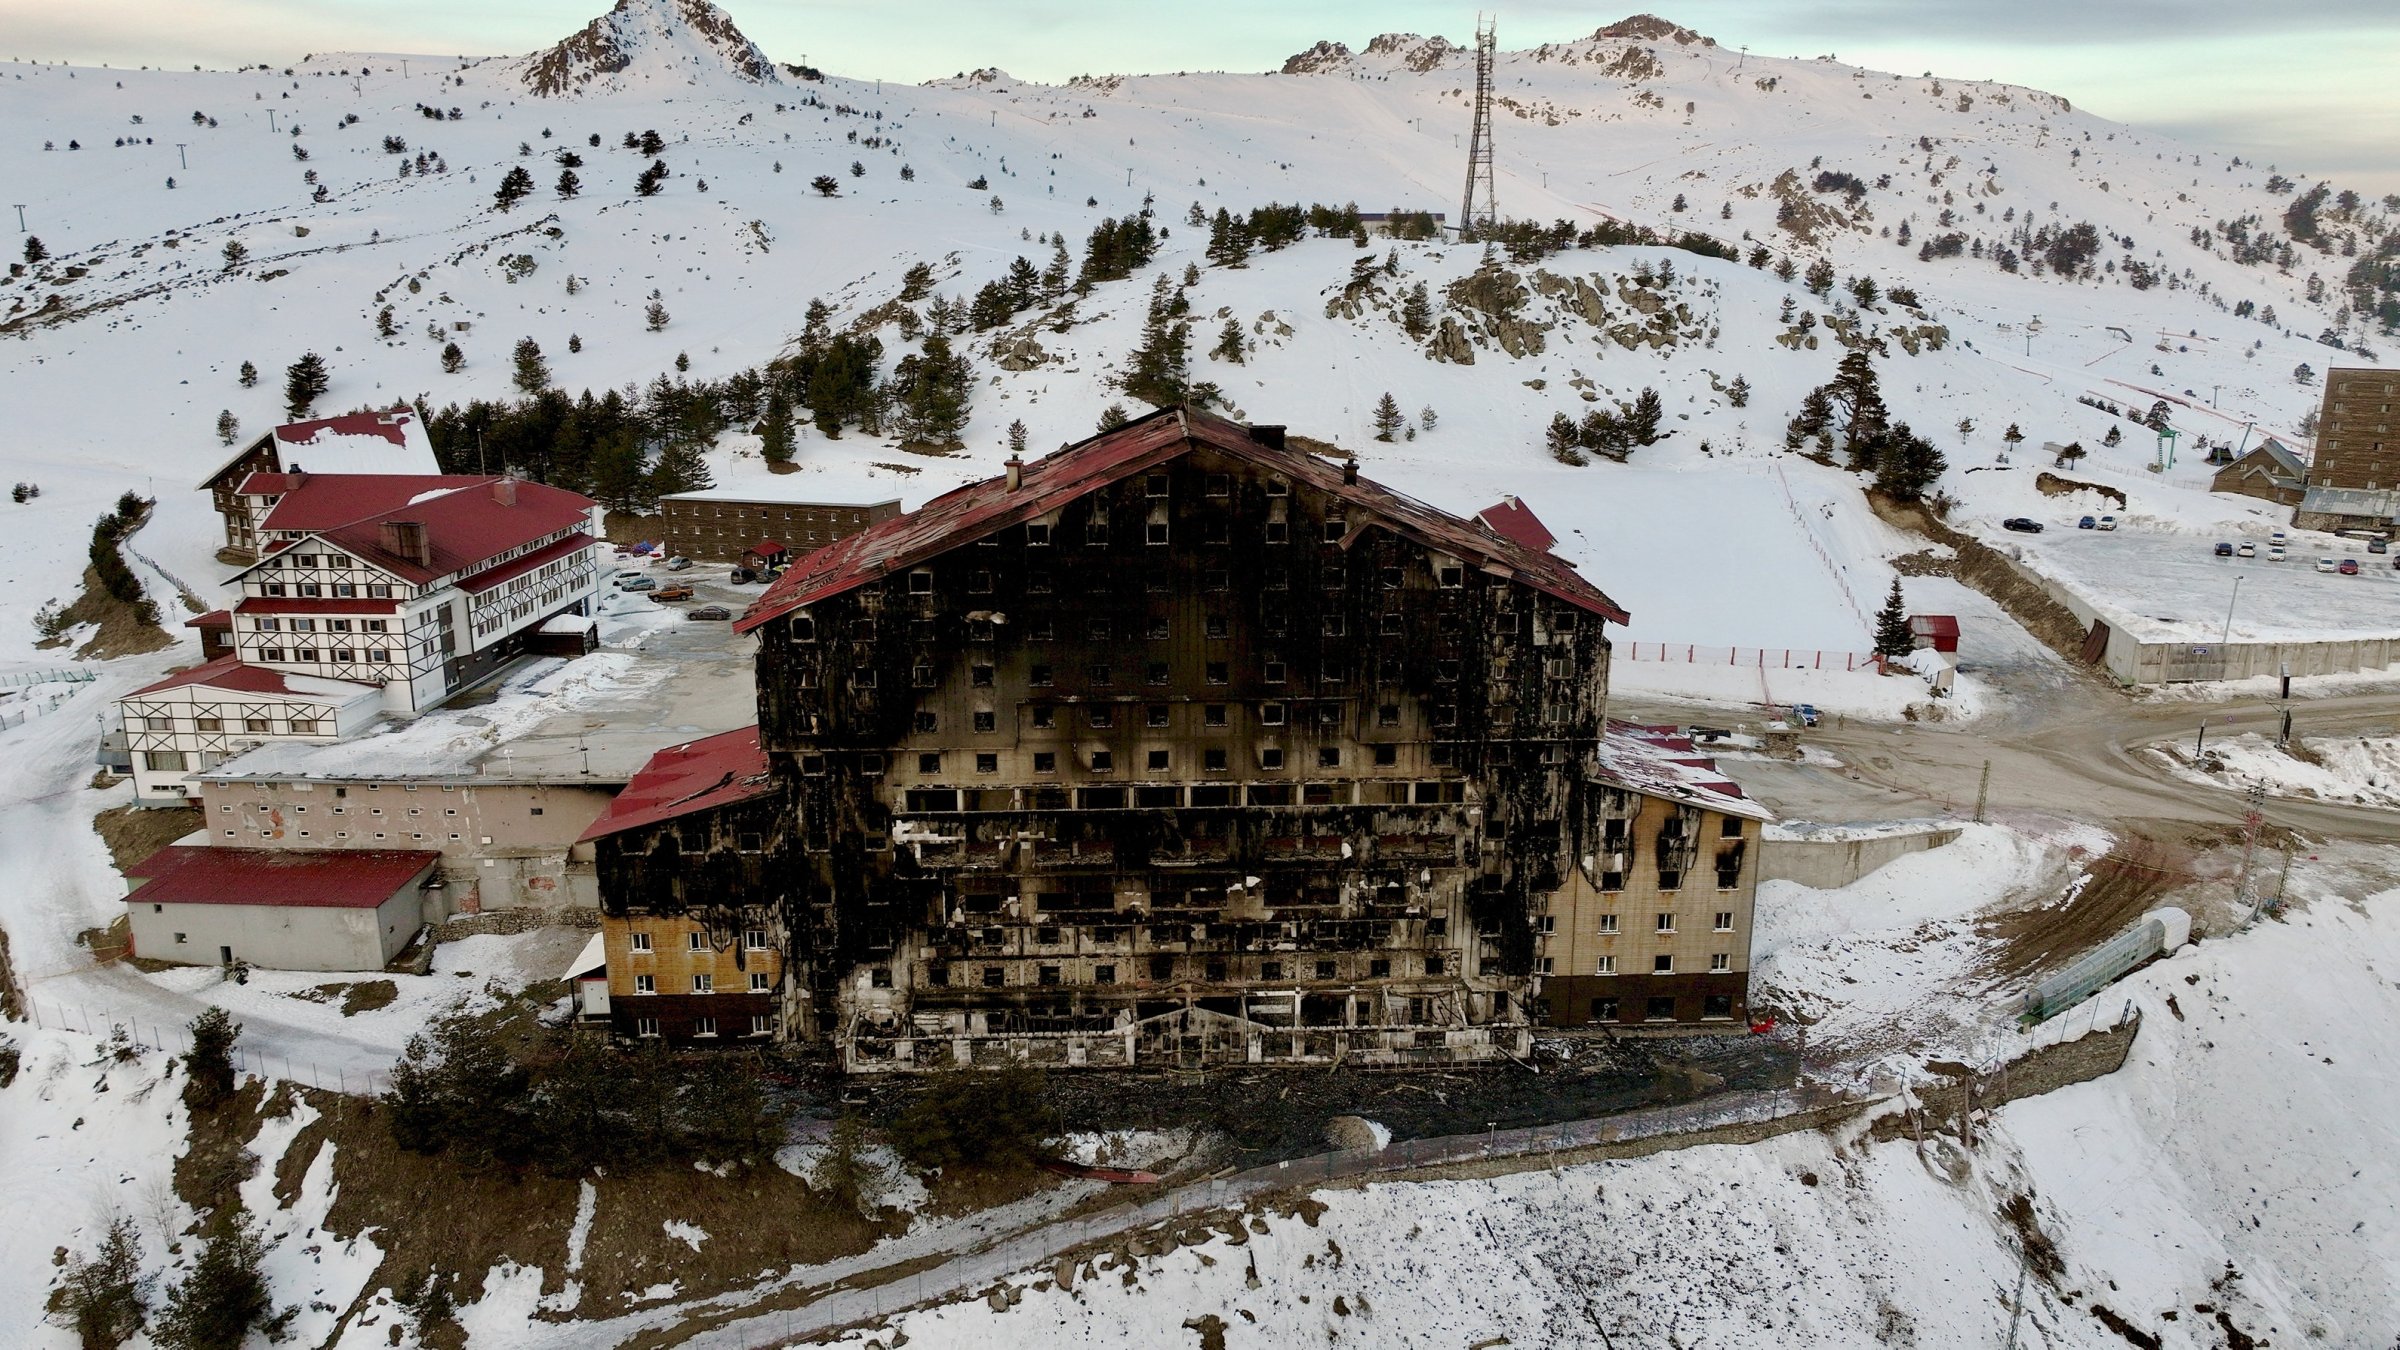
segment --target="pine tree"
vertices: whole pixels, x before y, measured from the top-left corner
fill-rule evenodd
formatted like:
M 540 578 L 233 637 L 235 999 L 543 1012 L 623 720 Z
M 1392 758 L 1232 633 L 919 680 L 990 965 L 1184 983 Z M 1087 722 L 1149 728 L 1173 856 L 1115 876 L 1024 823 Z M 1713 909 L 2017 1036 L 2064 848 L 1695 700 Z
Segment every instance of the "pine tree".
M 1874 648 L 1877 655 L 1889 658 L 1905 657 L 1914 648 L 1914 638 L 1910 628 L 1900 581 L 1895 576 L 1885 602 L 1875 617 Z
M 669 443 L 650 470 L 648 486 L 652 498 L 708 489 L 714 486 L 714 479 L 698 443 L 679 439 Z
M 591 495 L 613 511 L 636 514 L 647 513 L 655 503 L 655 496 L 649 492 L 644 469 L 644 457 L 637 435 L 630 429 L 623 429 L 604 438 L 594 446 L 591 458 Z
M 1579 466 L 1588 464 L 1588 459 L 1581 450 L 1579 432 L 1576 422 L 1563 413 L 1554 414 L 1545 434 L 1546 448 L 1553 458 L 1564 464 Z
M 1736 408 L 1746 407 L 1750 397 L 1750 388 L 1745 376 L 1737 375 L 1727 388 L 1727 398 L 1730 406 Z
M 1210 224 L 1210 237 L 1205 254 L 1213 264 L 1225 267 L 1239 267 L 1244 265 L 1249 251 L 1249 242 L 1246 228 L 1239 222 L 1235 221 L 1227 210 L 1220 208 Z
M 446 373 L 454 374 L 462 370 L 465 363 L 463 351 L 454 340 L 444 346 L 440 355 L 441 368 Z
M 556 195 L 562 199 L 572 199 L 579 194 L 581 185 L 579 177 L 571 167 L 562 170 L 556 182 L 555 189 Z
M 835 1122 L 826 1149 L 806 1178 L 810 1190 L 820 1199 L 837 1208 L 871 1217 L 892 1180 L 888 1168 L 869 1153 L 864 1122 L 855 1113 L 844 1111 Z
M 534 189 L 534 183 L 528 170 L 523 165 L 511 166 L 494 193 L 494 208 L 506 213 Z
M 2006 447 L 2012 451 L 2026 438 L 2019 425 L 2012 422 L 2001 435 Z
M 157 1330 L 159 1343 L 177 1350 L 240 1350 L 254 1329 L 264 1329 L 275 1323 L 272 1301 L 260 1268 L 265 1247 L 242 1211 L 230 1210 L 216 1220 L 186 1278 L 171 1288 Z
M 296 421 L 307 417 L 316 400 L 329 389 L 329 374 L 323 358 L 312 351 L 307 353 L 287 368 L 286 392 L 287 416 Z
M 1421 409 L 1419 417 L 1419 427 L 1425 432 L 1429 433 L 1436 429 L 1438 422 L 1438 413 L 1432 406 L 1428 405 Z
M 23 252 L 24 261 L 29 265 L 39 264 L 50 256 L 47 247 L 38 236 L 28 235 L 25 241 Z
M 1404 423 L 1405 419 L 1394 396 L 1388 391 L 1382 394 L 1374 408 L 1373 419 L 1376 439 L 1387 443 L 1392 441 Z
M 568 350 L 572 353 L 580 353 L 584 347 L 579 334 L 570 334 L 568 341 Z
M 1663 416 L 1663 402 L 1655 389 L 1645 387 L 1639 394 L 1624 421 L 1627 436 L 1633 444 L 1646 447 L 1654 444 L 1660 439 Z
M 1828 295 L 1835 281 L 1835 272 L 1829 260 L 1820 257 L 1812 261 L 1805 274 L 1804 281 L 1807 291 L 1822 298 Z
M 967 418 L 972 371 L 966 359 L 954 353 L 946 337 L 936 334 L 926 337 L 920 352 L 900 359 L 889 386 L 895 432 L 904 443 L 945 448 L 958 447 Z
M 662 331 L 669 323 L 671 317 L 661 301 L 653 300 L 646 306 L 645 317 L 647 330 L 653 332 Z
M 1212 357 L 1236 364 L 1244 363 L 1247 345 L 1245 333 L 1239 320 L 1229 316 L 1226 320 L 1217 343 L 1209 352 Z
M 537 394 L 551 383 L 551 376 L 544 356 L 537 342 L 529 336 L 520 340 L 515 346 L 513 354 L 514 373 L 513 380 L 516 387 L 525 394 Z
M 198 1015 L 190 1024 L 191 1050 L 183 1057 L 187 1078 L 181 1095 L 186 1106 L 195 1111 L 210 1111 L 234 1095 L 235 1075 L 232 1054 L 242 1028 L 223 1008 L 210 1007 Z
M 769 395 L 761 428 L 761 454 L 767 463 L 778 466 L 791 463 L 796 451 L 793 414 L 790 399 L 779 384 Z
M 1188 361 L 1189 325 L 1170 318 L 1168 280 L 1162 273 L 1155 288 L 1139 346 L 1128 359 L 1119 383 L 1127 393 L 1162 408 L 1183 401 L 1189 394 Z
M 120 1215 L 110 1223 L 92 1257 L 68 1263 L 52 1301 L 51 1321 L 75 1333 L 84 1346 L 119 1346 L 141 1327 L 148 1314 L 147 1282 L 140 1274 L 140 1242 L 132 1220 Z
M 1029 431 L 1024 422 L 1020 419 L 1012 421 L 1007 429 L 1007 444 L 1012 455 L 1021 456 L 1025 451 L 1029 437 Z
M 1876 487 L 1890 497 L 1903 502 L 1919 500 L 1946 467 L 1946 458 L 1930 440 L 1917 434 L 1904 422 L 1893 426 L 1880 442 Z
M 818 175 L 811 180 L 811 186 L 820 196 L 830 198 L 838 195 L 840 187 L 838 180 L 830 175 Z
M 1096 427 L 1098 432 L 1104 433 L 1126 425 L 1131 419 L 1129 412 L 1122 404 L 1112 404 L 1105 407 L 1097 420 Z
M 238 239 L 228 239 L 222 250 L 223 270 L 229 272 L 236 270 L 247 260 L 248 254 L 246 246 Z
M 398 331 L 394 316 L 395 312 L 392 306 L 385 306 L 378 312 L 376 322 L 378 336 L 388 339 L 396 336 Z
M 259 377 L 257 369 L 252 361 L 244 360 L 239 367 L 238 382 L 242 387 L 247 388 L 255 387 Z
M 1433 326 L 1429 293 L 1426 284 L 1421 281 L 1411 286 L 1403 298 L 1400 324 L 1411 339 L 1422 341 L 1432 332 Z
M 635 179 L 635 189 L 637 196 L 646 197 L 656 195 L 661 191 L 668 175 L 668 171 L 662 160 L 654 160 Z
M 221 411 L 216 423 L 216 431 L 222 444 L 231 445 L 238 436 L 239 421 L 228 408 Z

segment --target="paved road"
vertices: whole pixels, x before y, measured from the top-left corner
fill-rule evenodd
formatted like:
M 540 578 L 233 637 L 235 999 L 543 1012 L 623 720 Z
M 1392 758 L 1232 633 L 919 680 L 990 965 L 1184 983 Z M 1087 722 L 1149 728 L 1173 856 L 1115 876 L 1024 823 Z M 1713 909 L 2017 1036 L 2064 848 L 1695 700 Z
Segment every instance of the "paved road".
M 2135 753 L 2146 744 L 2192 740 L 2205 720 L 2211 736 L 2277 729 L 2281 711 L 2270 700 L 2136 702 L 2090 677 L 2041 681 L 2037 689 L 2005 693 L 2006 705 L 1981 720 L 1966 724 L 1830 722 L 1807 734 L 1807 744 L 1839 758 L 1842 767 L 1749 761 L 1732 766 L 1737 780 L 1788 816 L 1829 820 L 1888 819 L 1972 812 L 1984 763 L 1992 765 L 1987 808 L 1996 815 L 2060 816 L 2099 821 L 2146 819 L 2218 825 L 2239 823 L 2244 809 L 2238 793 L 2179 781 Z M 2315 835 L 2400 840 L 2400 811 L 2292 798 L 2269 798 L 2264 811 L 2267 822 Z M 2400 693 L 2384 691 L 2304 700 L 2294 703 L 2295 734 L 2400 734 Z M 1646 720 L 1722 720 L 1723 709 L 1612 700 L 1611 713 Z

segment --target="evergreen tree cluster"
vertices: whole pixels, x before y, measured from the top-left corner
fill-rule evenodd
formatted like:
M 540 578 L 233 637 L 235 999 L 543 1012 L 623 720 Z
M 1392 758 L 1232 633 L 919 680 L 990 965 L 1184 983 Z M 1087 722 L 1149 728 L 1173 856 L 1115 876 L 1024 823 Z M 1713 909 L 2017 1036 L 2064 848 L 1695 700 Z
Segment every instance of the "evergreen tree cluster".
M 1614 410 L 1593 408 L 1577 420 L 1563 413 L 1555 414 L 1545 434 L 1545 445 L 1555 460 L 1572 465 L 1587 464 L 1587 451 L 1624 463 L 1634 449 L 1654 445 L 1662 438 L 1663 401 L 1655 389 L 1645 387 L 1632 402 Z
M 1020 254 L 1011 264 L 1003 276 L 980 287 L 968 308 L 968 322 L 977 331 L 987 331 L 1010 322 L 1016 315 L 1040 301 L 1057 299 L 1042 273 L 1029 260 Z
M 1147 213 L 1103 219 L 1088 236 L 1074 288 L 1078 294 L 1087 294 L 1096 284 L 1129 278 L 1154 258 L 1160 239 Z
M 631 1056 L 590 1038 L 561 1038 L 520 1063 L 468 1019 L 451 1014 L 412 1039 L 393 1071 L 391 1091 L 382 1099 L 394 1142 L 404 1150 L 450 1157 L 466 1170 L 539 1171 L 555 1176 L 577 1176 L 605 1166 L 612 1175 L 695 1162 L 751 1163 L 768 1156 L 783 1141 L 782 1125 L 764 1094 L 756 1066 L 729 1054 L 674 1058 L 655 1045 Z
M 323 357 L 310 350 L 286 369 L 286 415 L 296 422 L 309 416 L 314 404 L 329 389 L 329 371 Z
M 89 563 L 104 592 L 120 601 L 137 604 L 143 601 L 144 591 L 140 580 L 123 559 L 119 542 L 132 527 L 140 522 L 150 505 L 130 491 L 121 498 L 116 510 L 101 516 L 95 523 L 88 552 Z
M 1118 381 L 1123 391 L 1158 408 L 1186 402 L 1205 404 L 1215 401 L 1219 392 L 1213 384 L 1195 384 L 1190 377 L 1189 363 L 1190 323 L 1188 296 L 1162 272 L 1155 281 L 1139 344 L 1128 359 Z
M 1876 488 L 1901 501 L 1917 501 L 1946 468 L 1946 458 L 1928 439 L 1913 432 L 1906 422 L 1894 423 L 1880 394 L 1879 379 L 1872 363 L 1873 346 L 1848 352 L 1839 364 L 1833 379 L 1806 394 L 1799 412 L 1787 423 L 1786 448 L 1828 455 L 1838 448 L 1852 472 L 1874 472 Z

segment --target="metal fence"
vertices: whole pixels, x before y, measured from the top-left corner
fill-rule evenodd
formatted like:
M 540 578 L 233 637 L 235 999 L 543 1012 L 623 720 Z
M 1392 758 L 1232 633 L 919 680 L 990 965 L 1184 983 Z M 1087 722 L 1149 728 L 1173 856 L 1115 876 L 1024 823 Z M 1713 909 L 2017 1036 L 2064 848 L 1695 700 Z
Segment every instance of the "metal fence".
M 95 673 L 87 670 L 57 668 L 35 671 L 0 674 L 0 688 L 16 688 L 56 682 L 85 683 L 95 679 Z
M 1614 656 L 1623 660 L 1768 669 L 1809 669 L 1851 671 L 1880 671 L 1880 659 L 1874 652 L 1853 652 L 1806 649 L 1778 649 L 1700 646 L 1696 644 L 1649 642 L 1628 642 L 1615 645 Z
M 28 997 L 25 1014 L 37 1027 L 88 1035 L 105 1042 L 122 1032 L 130 1046 L 178 1055 L 189 1053 L 193 1040 L 186 1025 L 107 1011 L 96 1012 L 70 1005 Z M 390 1089 L 388 1072 L 322 1065 L 285 1054 L 246 1049 L 237 1042 L 232 1055 L 237 1074 L 298 1083 L 329 1091 L 366 1096 L 381 1095 Z

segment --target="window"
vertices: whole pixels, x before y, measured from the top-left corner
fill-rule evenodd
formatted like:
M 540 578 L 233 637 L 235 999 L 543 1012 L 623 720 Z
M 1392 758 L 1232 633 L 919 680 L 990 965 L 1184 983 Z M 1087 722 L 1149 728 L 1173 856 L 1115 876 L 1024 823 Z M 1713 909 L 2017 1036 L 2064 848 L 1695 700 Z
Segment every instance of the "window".
M 713 975 L 705 973 L 691 975 L 691 992 L 698 994 L 704 994 L 713 993 Z
M 1151 750 L 1146 753 L 1146 768 L 1150 771 L 1164 771 L 1170 769 L 1170 752 L 1166 750 Z
M 655 994 L 655 976 L 651 974 L 637 974 L 634 978 L 634 993 L 644 995 Z
M 1264 527 L 1264 542 L 1271 544 L 1283 544 L 1288 542 L 1288 523 L 1280 520 L 1274 520 L 1266 523 Z
M 370 598 L 390 598 L 392 593 L 391 585 L 384 583 L 368 583 L 367 588 L 367 593 Z
M 975 687 L 989 688 L 993 686 L 995 681 L 995 667 L 989 664 L 979 664 L 971 666 L 971 684 Z
M 917 771 L 922 774 L 939 774 L 941 770 L 941 755 L 937 752 L 919 753 L 917 760 Z
M 1442 589 L 1459 589 L 1464 587 L 1464 569 L 1458 565 L 1452 564 L 1442 566 L 1437 569 L 1437 582 Z
M 1030 546 L 1042 547 L 1049 546 L 1051 542 L 1051 526 L 1043 523 L 1031 523 L 1026 526 L 1026 543 Z
M 1721 837 L 1728 838 L 1742 838 L 1744 833 L 1744 822 L 1741 818 L 1728 816 L 1721 819 Z
M 981 969 L 981 981 L 984 987 L 991 988 L 1003 987 L 1005 983 L 1005 968 L 998 966 L 986 966 Z
M 1033 771 L 1038 774 L 1052 774 L 1056 772 L 1056 753 L 1046 751 L 1037 751 L 1032 755 Z
M 1619 932 L 1619 916 L 1612 912 L 1598 915 L 1598 932 L 1603 935 L 1613 935 Z
M 975 771 L 979 774 L 996 774 L 999 770 L 999 757 L 996 753 L 978 752 L 975 756 Z
M 1109 522 L 1105 514 L 1095 514 L 1087 523 L 1086 536 L 1087 545 L 1097 548 L 1107 546 L 1110 537 Z
M 1389 744 L 1380 744 L 1372 747 L 1373 764 L 1378 767 L 1395 767 L 1397 760 L 1397 746 Z
M 1339 767 L 1341 763 L 1341 750 L 1335 746 L 1319 746 L 1317 754 L 1317 763 L 1319 768 L 1330 768 Z
M 644 932 L 634 932 L 629 935 L 629 946 L 631 951 L 637 953 L 648 953 L 653 950 L 651 934 Z
M 1207 683 L 1214 685 L 1223 685 L 1229 683 L 1229 663 L 1221 661 L 1206 662 L 1205 677 Z
M 1146 707 L 1145 716 L 1146 725 L 1153 728 L 1164 728 L 1171 725 L 1171 710 L 1167 705 L 1153 704 Z
M 1661 912 L 1656 915 L 1656 921 L 1655 932 L 1662 934 L 1671 934 L 1676 931 L 1675 916 L 1672 912 Z
M 1218 498 L 1230 496 L 1230 475 L 1222 473 L 1209 473 L 1205 479 L 1205 491 L 1207 496 Z
M 936 669 L 930 662 L 917 662 L 912 667 L 912 686 L 918 688 L 931 688 L 937 685 Z
M 1609 976 L 1617 974 L 1617 958 L 1613 955 L 1603 955 L 1596 958 L 1594 975 Z
M 1731 969 L 1730 964 L 1730 953 L 1717 953 L 1710 956 L 1710 972 L 1715 973 L 1729 973 Z
M 1619 1004 L 1617 999 L 1611 998 L 1591 999 L 1589 1013 L 1589 1020 L 1595 1022 L 1613 1022 L 1619 1019 Z
M 1222 749 L 1208 749 L 1203 752 L 1204 756 L 1204 768 L 1210 772 L 1224 772 L 1227 767 L 1227 752 Z M 1195 799 L 1195 805 L 1199 804 Z
M 713 1016 L 702 1016 L 694 1018 L 692 1026 L 692 1035 L 696 1038 L 708 1037 L 712 1038 L 718 1035 L 717 1021 Z
M 1230 630 L 1229 621 L 1226 616 L 1213 614 L 1206 616 L 1204 623 L 1204 635 L 1210 639 L 1223 639 L 1228 637 Z
M 1284 766 L 1284 752 L 1281 748 L 1268 747 L 1260 750 L 1260 761 L 1262 769 L 1271 770 L 1281 770 Z
M 1646 1021 L 1672 1021 L 1675 1016 L 1675 999 L 1671 997 L 1652 997 L 1646 1000 Z
M 1624 873 L 1620 871 L 1602 871 L 1600 879 L 1600 889 L 1604 892 L 1612 892 L 1621 891 L 1624 886 Z M 1614 916 L 1609 916 L 1612 923 Z
M 1047 705 L 1036 705 L 1031 710 L 1031 725 L 1036 729 L 1047 730 L 1055 727 L 1055 709 Z
M 1148 474 L 1145 483 L 1145 496 L 1149 498 L 1163 498 L 1169 495 L 1169 477 L 1165 474 Z
M 1047 687 L 1053 683 L 1053 668 L 1047 664 L 1035 664 L 1029 667 L 1028 678 L 1029 685 L 1037 687 Z
M 1734 924 L 1734 913 L 1730 911 L 1720 911 L 1715 914 L 1713 927 L 1716 932 L 1729 932 L 1733 930 Z
M 1113 752 L 1106 750 L 1095 750 L 1090 753 L 1090 768 L 1093 773 L 1113 773 Z
M 703 952 L 708 950 L 705 931 L 695 930 L 687 933 L 687 949 L 692 952 Z
M 1672 954 L 1662 953 L 1654 956 L 1652 974 L 1672 974 L 1674 970 L 1674 958 Z
M 1439 954 L 1429 954 L 1424 958 L 1425 973 L 1430 976 L 1435 975 L 1443 975 L 1446 971 L 1446 958 Z
M 1703 1017 L 1709 1019 L 1730 1019 L 1733 1015 L 1733 1001 L 1731 995 L 1709 995 L 1704 998 Z
M 659 1022 L 657 1018 L 643 1017 L 635 1019 L 635 1033 L 637 1038 L 654 1039 L 660 1036 Z
M 1391 973 L 1391 961 L 1387 958 L 1374 958 L 1370 960 L 1369 979 L 1380 979 L 1389 978 Z
M 179 751 L 145 751 L 145 761 L 148 768 L 154 771 L 182 771 L 186 766 L 184 753 Z
M 1287 710 L 1284 704 L 1276 703 L 1265 703 L 1260 706 L 1260 720 L 1262 725 L 1275 726 L 1285 725 L 1287 718 Z
M 1147 522 L 1145 529 L 1145 542 L 1151 545 L 1166 545 L 1169 541 L 1169 524 L 1161 519 Z
M 930 595 L 934 589 L 934 580 L 932 572 L 926 569 L 915 569 L 909 575 L 909 592 L 913 595 Z
M 889 966 L 879 966 L 870 969 L 870 986 L 876 988 L 893 988 L 893 976 Z
M 1146 668 L 1146 683 L 1153 685 L 1163 685 L 1169 683 L 1170 671 L 1168 662 L 1149 662 Z
M 748 949 L 753 951 L 766 950 L 768 946 L 766 930 L 761 929 L 751 929 L 745 931 L 744 944 Z M 747 848 L 743 851 L 759 851 L 754 848 Z M 745 836 L 745 838 L 755 838 L 755 836 Z
M 1087 713 L 1089 723 L 1093 728 L 1102 729 L 1113 728 L 1115 707 L 1104 704 L 1096 704 L 1088 706 Z
M 987 569 L 974 569 L 969 572 L 968 591 L 975 594 L 989 594 L 993 588 L 992 573 Z
M 754 1036 L 764 1036 L 771 1035 L 773 1030 L 773 1020 L 771 1015 L 763 1014 L 754 1014 L 750 1020 L 750 1034 Z
M 1227 706 L 1222 704 L 1206 704 L 1203 709 L 1203 725 L 1212 728 L 1222 728 L 1227 726 Z

